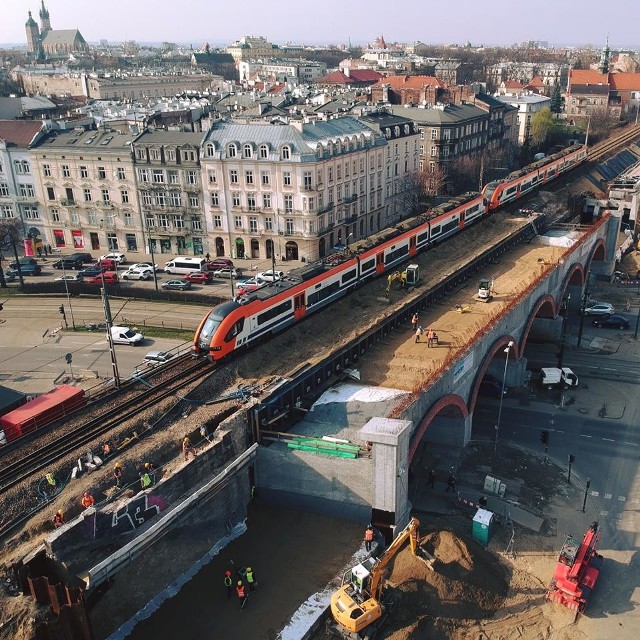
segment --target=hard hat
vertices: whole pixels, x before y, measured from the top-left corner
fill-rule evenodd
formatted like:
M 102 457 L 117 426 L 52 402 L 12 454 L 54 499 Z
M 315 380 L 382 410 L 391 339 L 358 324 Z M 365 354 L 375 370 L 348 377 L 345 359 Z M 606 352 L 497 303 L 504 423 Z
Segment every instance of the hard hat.
M 185 436 L 183 441 L 189 441 L 189 437 Z
M 61 509 L 57 511 L 57 515 L 63 515 L 63 511 Z
M 144 464 L 144 468 L 146 469 L 150 468 L 151 464 L 150 466 L 150 462 L 149 464 L 148 462 Z
M 230 576 L 232 575 L 231 572 L 232 571 L 226 571 L 225 574 L 226 576 Z
M 247 572 L 251 572 L 252 571 L 251 567 L 247 567 L 246 570 Z
M 242 586 L 243 584 L 242 580 L 239 580 L 237 583 L 238 586 Z

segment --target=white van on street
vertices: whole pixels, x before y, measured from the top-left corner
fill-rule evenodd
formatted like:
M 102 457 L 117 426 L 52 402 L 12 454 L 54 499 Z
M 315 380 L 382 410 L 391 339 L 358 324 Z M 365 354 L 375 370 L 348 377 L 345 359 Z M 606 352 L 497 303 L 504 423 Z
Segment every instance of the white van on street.
M 140 333 L 136 332 L 128 326 L 111 326 L 111 336 L 114 344 L 124 344 L 132 346 L 136 346 L 140 344 L 144 341 L 144 336 Z
M 194 271 L 207 271 L 207 262 L 204 258 L 189 256 L 177 256 L 165 264 L 164 272 L 170 274 L 180 274 L 182 275 L 190 273 Z

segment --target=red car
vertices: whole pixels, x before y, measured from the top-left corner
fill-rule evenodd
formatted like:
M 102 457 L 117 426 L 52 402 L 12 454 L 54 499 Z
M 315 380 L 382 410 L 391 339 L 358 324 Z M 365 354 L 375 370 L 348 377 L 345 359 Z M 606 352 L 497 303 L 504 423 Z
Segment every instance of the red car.
M 233 264 L 232 260 L 225 258 L 215 258 L 207 263 L 207 269 L 210 271 L 214 271 L 219 269 L 228 268 L 233 268 Z
M 212 278 L 211 274 L 200 271 L 195 271 L 184 276 L 183 280 L 184 279 L 192 283 L 199 284 L 207 284 L 211 282 Z
M 101 285 L 104 281 L 104 284 L 118 284 L 118 276 L 116 272 L 112 271 L 106 271 L 101 275 L 97 275 L 86 280 L 87 284 L 96 284 Z

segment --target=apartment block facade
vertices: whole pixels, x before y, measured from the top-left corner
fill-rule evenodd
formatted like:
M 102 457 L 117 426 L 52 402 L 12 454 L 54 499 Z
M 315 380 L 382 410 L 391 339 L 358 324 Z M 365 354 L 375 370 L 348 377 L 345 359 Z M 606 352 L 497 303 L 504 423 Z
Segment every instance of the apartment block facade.
M 154 253 L 203 255 L 210 252 L 204 213 L 200 153 L 204 133 L 164 131 L 144 131 L 132 143 L 133 166 L 135 173 L 137 199 L 148 244 Z
M 62 251 L 69 250 L 109 251 L 116 250 L 129 252 L 144 251 L 144 241 L 139 210 L 137 205 L 134 175 L 130 148 L 134 137 L 125 125 L 121 128 L 114 125 L 94 130 L 79 130 L 51 132 L 30 150 L 36 176 L 36 189 L 42 212 L 43 241 Z
M 215 255 L 229 255 L 236 258 L 263 259 L 267 258 L 315 260 L 328 254 L 334 246 L 346 244 L 365 237 L 385 227 L 390 220 L 389 205 L 394 196 L 393 184 L 402 180 L 404 172 L 417 167 L 418 135 L 406 119 L 390 132 L 352 117 L 341 117 L 329 120 L 293 121 L 286 125 L 266 123 L 246 124 L 219 122 L 209 131 L 203 143 L 202 169 L 205 183 L 205 208 Z M 398 173 L 391 169 L 395 161 L 395 148 L 390 139 L 405 134 L 404 124 L 412 135 L 411 162 L 398 161 Z M 398 159 L 404 151 L 404 141 L 398 147 Z

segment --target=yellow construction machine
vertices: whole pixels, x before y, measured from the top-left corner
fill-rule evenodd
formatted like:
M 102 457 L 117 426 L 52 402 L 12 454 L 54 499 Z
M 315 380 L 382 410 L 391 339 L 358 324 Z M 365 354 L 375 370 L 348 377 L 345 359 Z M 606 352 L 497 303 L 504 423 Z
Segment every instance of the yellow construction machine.
M 433 571 L 434 558 L 420 547 L 419 521 L 415 516 L 378 559 L 372 558 L 355 566 L 344 574 L 341 588 L 332 595 L 330 605 L 333 618 L 336 624 L 330 628 L 345 639 L 362 640 L 373 639 L 380 627 L 397 604 L 397 599 L 390 593 L 385 591 L 385 572 L 391 562 L 402 548 L 406 540 L 409 540 L 412 554 L 426 563 L 429 568 Z
M 415 286 L 419 280 L 419 264 L 409 264 L 404 271 L 397 271 L 390 274 L 387 278 L 387 286 L 385 291 L 387 296 L 389 296 L 394 282 L 400 282 L 400 288 L 407 288 Z

